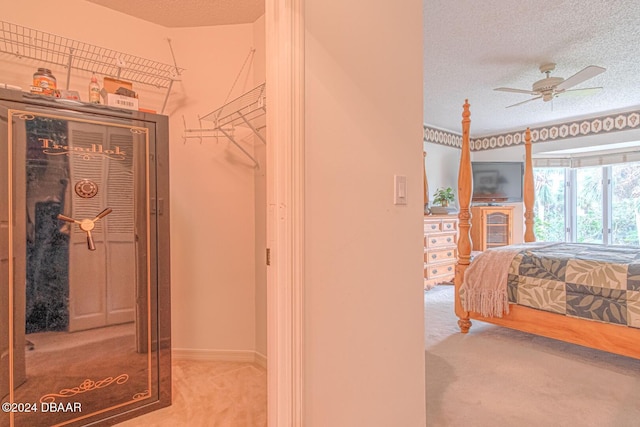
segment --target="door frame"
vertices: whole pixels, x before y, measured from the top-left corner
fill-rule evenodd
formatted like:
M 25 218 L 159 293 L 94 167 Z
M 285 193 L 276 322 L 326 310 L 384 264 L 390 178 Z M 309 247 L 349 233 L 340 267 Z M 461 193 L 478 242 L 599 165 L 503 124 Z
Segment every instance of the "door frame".
M 304 0 L 265 0 L 266 54 L 266 86 L 269 108 L 267 119 L 267 244 L 271 254 L 271 262 L 267 270 L 267 295 L 268 425 L 274 427 L 287 426 L 300 426 L 304 424 L 303 403 L 304 369 L 303 365 L 304 327 L 304 275 L 305 257 L 304 200 L 305 196 L 304 175 L 305 154 L 304 99 L 305 68 L 304 57 Z

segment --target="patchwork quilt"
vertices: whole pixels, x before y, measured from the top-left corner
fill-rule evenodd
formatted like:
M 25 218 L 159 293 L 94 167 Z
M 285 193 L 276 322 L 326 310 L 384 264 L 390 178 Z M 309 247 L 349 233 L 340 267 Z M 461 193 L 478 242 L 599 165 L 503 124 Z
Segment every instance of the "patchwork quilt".
M 509 302 L 538 309 L 570 316 L 640 328 L 640 247 L 571 243 L 558 243 L 550 245 L 521 250 L 513 259 L 509 268 L 507 288 Z

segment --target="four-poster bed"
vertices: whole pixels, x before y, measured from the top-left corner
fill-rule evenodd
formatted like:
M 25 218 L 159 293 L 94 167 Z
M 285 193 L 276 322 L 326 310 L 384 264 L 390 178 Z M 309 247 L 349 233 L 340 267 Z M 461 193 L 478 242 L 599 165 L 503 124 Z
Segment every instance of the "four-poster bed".
M 458 323 L 462 333 L 468 333 L 473 319 L 563 341 L 640 359 L 640 327 L 637 323 L 639 317 L 632 313 L 628 317 L 634 317 L 635 327 L 578 317 L 572 317 L 571 309 L 566 309 L 567 315 L 521 305 L 518 298 L 509 293 L 509 301 L 503 300 L 507 312 L 502 312 L 502 305 L 498 303 L 500 314 L 494 315 L 469 303 L 469 282 L 473 279 L 477 282 L 488 279 L 485 274 L 469 270 L 469 276 L 465 282 L 465 274 L 470 267 L 482 266 L 477 260 L 485 256 L 485 252 L 475 258 L 472 265 L 470 229 L 470 208 L 473 182 L 472 178 L 469 135 L 470 121 L 469 103 L 465 100 L 462 124 L 462 149 L 458 179 L 459 215 L 458 261 L 455 271 L 455 312 L 459 319 Z M 525 223 L 524 244 L 518 247 L 498 249 L 504 251 L 510 250 L 521 255 L 510 257 L 509 266 L 503 266 L 504 270 L 515 265 L 516 260 L 520 262 L 527 257 L 531 265 L 536 252 L 544 253 L 544 247 L 551 247 L 548 252 L 562 252 L 563 258 L 562 270 L 563 282 L 568 259 L 578 258 L 574 263 L 586 262 L 605 264 L 611 251 L 601 251 L 596 261 L 592 261 L 581 254 L 576 256 L 565 251 L 571 244 L 563 244 L 559 247 L 542 243 L 534 244 L 533 219 L 534 189 L 531 148 L 531 135 L 528 128 L 525 137 L 525 168 L 524 187 Z M 614 265 L 622 269 L 627 268 L 629 272 L 621 283 L 610 286 L 608 276 L 604 281 L 608 282 L 604 287 L 617 287 L 617 289 L 605 289 L 606 293 L 616 293 L 629 301 L 629 313 L 640 305 L 640 275 L 637 248 L 632 252 L 625 248 L 620 248 L 626 257 L 637 261 L 631 266 Z M 510 271 L 509 282 L 521 280 Z M 565 299 L 569 301 L 568 291 L 555 289 L 556 294 L 566 291 Z M 541 279 L 524 278 L 530 282 L 545 281 Z M 494 263 L 485 272 L 499 267 Z M 524 252 L 523 247 L 539 248 Z M 514 293 L 510 287 L 507 292 Z M 489 256 L 496 255 L 493 251 Z M 591 247 L 591 253 L 596 253 Z M 569 284 L 575 287 L 581 285 Z

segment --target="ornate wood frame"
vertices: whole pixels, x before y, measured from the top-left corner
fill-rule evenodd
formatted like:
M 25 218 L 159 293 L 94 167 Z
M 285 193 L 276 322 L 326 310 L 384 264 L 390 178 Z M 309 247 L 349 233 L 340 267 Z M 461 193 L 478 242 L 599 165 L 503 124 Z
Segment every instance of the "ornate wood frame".
M 456 266 L 455 287 L 455 312 L 459 319 L 458 323 L 462 333 L 468 333 L 473 319 L 563 341 L 634 358 L 640 359 L 640 329 L 576 318 L 516 305 L 511 305 L 509 314 L 505 314 L 502 318 L 488 318 L 474 312 L 465 311 L 460 303 L 459 291 L 464 279 L 465 270 L 469 265 L 471 257 L 470 221 L 471 217 L 469 206 L 471 202 L 472 188 L 472 179 L 469 136 L 470 120 L 469 102 L 465 100 L 462 117 L 462 151 L 458 176 L 459 218 L 458 261 Z M 533 229 L 533 214 L 534 192 L 531 152 L 531 133 L 527 128 L 525 140 L 525 149 L 526 153 L 524 186 L 525 222 L 525 242 L 535 241 Z

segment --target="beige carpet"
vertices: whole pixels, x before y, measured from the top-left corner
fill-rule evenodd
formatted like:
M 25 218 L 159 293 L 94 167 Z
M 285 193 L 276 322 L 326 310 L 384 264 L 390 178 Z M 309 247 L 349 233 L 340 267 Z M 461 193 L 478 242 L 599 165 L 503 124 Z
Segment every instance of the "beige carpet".
M 120 423 L 118 427 L 183 427 L 267 427 L 267 415 L 266 370 L 256 364 L 236 362 L 197 361 L 173 360 L 173 402 L 172 406 Z
M 640 361 L 474 321 L 470 333 L 465 335 L 459 333 L 453 309 L 453 285 L 440 285 L 425 293 L 427 427 L 538 426 L 557 427 L 633 427 L 640 426 Z

